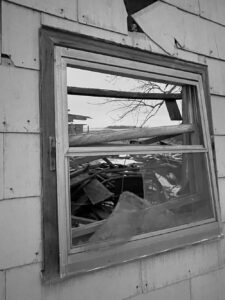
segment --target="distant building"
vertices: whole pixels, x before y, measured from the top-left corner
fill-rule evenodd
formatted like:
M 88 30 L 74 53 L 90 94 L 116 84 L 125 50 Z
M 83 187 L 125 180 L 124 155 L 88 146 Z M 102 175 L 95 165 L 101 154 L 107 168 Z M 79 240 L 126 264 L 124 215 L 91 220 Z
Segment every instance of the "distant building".
M 90 131 L 88 130 L 89 126 L 88 125 L 84 123 L 80 124 L 74 123 L 75 120 L 84 120 L 91 119 L 91 117 L 87 116 L 71 114 L 68 114 L 68 130 L 69 134 L 80 134 L 84 132 L 84 126 L 87 126 L 87 131 Z

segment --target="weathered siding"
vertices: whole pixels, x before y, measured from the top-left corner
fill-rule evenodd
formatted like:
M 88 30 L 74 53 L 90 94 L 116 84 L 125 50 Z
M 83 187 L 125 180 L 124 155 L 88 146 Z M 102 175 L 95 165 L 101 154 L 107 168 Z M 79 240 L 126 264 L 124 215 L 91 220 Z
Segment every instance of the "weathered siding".
M 0 79 L 1 101 L 0 119 L 4 121 L 0 123 L 0 131 L 9 132 L 30 132 L 35 133 L 39 132 L 39 72 L 34 70 L 28 70 L 20 68 L 16 68 L 12 65 L 10 60 L 4 61 L 4 58 L 2 64 L 0 67 Z
M 36 11 L 45 12 L 49 14 L 59 16 L 59 17 L 75 21 L 77 20 L 77 1 L 71 0 L 47 0 L 49 1 L 43 0 L 11 0 L 10 2 L 27 7 L 31 9 Z
M 225 124 L 224 120 L 225 112 L 225 97 L 216 95 L 212 95 L 211 98 L 212 113 L 213 119 L 213 124 L 214 134 L 217 135 L 225 135 Z
M 115 0 L 114 1 L 108 0 L 94 0 L 96 1 L 88 0 L 78 0 L 78 21 L 85 24 L 90 25 L 117 32 L 127 34 L 127 14 L 125 6 L 122 0 Z
M 190 298 L 190 284 L 188 280 L 171 285 L 172 286 L 167 286 L 163 288 L 144 293 L 141 296 L 133 297 L 132 298 L 132 300 L 150 300 L 148 299 L 155 300 L 160 300 L 164 299 L 171 300 L 176 299 L 189 300 Z M 127 299 L 131 299 L 131 298 L 127 298 Z
M 148 299 L 220 300 L 224 300 L 225 262 L 225 241 L 223 240 L 178 250 L 80 276 L 75 277 L 50 285 L 43 284 L 41 278 L 42 258 L 41 223 L 41 179 L 39 104 L 39 29 L 42 25 L 87 35 L 146 50 L 170 55 L 192 61 L 208 64 L 214 130 L 218 181 L 222 220 L 225 221 L 225 124 L 224 120 L 225 110 L 225 20 L 225 5 L 223 0 L 188 0 L 182 1 L 174 0 L 158 1 L 156 10 L 147 9 L 147 35 L 134 32 L 128 34 L 126 26 L 126 12 L 122 0 L 113 1 L 103 0 L 94 1 L 88 0 L 12 0 L 2 2 L 3 17 L 2 22 L 2 52 L 11 58 L 3 59 L 0 72 L 0 189 L 0 300 L 47 300 L 76 299 L 80 300 L 127 299 L 143 300 Z M 175 36 L 183 48 L 181 50 L 174 42 Z
M 134 18 L 139 25 L 148 36 L 164 48 L 164 50 L 173 55 L 176 53 L 176 48 L 181 48 L 186 50 L 192 52 L 218 58 L 225 59 L 225 28 L 215 23 L 209 22 L 204 19 L 180 10 L 175 7 L 160 1 L 158 1 L 142 10 L 134 14 Z M 154 24 L 154 26 L 150 25 Z
M 211 272 L 202 276 L 195 277 L 191 279 L 191 295 L 193 300 L 213 300 L 211 299 L 220 300 L 224 300 L 225 290 L 224 280 L 225 276 L 225 269 L 220 269 L 222 270 L 217 270 L 213 272 Z
M 11 56 L 12 63 L 16 66 L 34 69 L 39 69 L 39 35 L 38 30 L 40 27 L 40 14 L 31 10 L 3 1 L 2 6 L 2 52 Z
M 5 286 L 6 280 L 5 275 L 5 271 L 0 271 L 0 299 L 3 299 L 4 300 L 6 295 L 6 284 Z
M 1 132 L 0 135 L 0 154 L 1 152 L 0 157 L 0 199 L 1 201 L 4 197 L 4 191 L 3 193 L 4 185 L 4 156 L 3 158 L 4 153 L 3 148 L 4 150 L 3 145 L 3 138 L 4 136 Z
M 41 253 L 41 227 L 40 198 L 21 198 L 17 199 L 5 200 L 0 202 L 0 234 L 1 238 L 0 253 L 0 269 L 2 270 L 35 262 L 40 261 Z
M 15 198 L 33 196 L 40 196 L 40 139 L 39 135 L 35 134 L 5 133 L 4 138 L 4 198 Z
M 223 60 L 219 60 L 208 58 L 206 59 L 206 63 L 208 66 L 209 75 L 210 87 L 210 92 L 213 94 L 224 96 L 225 96 L 225 83 L 224 85 L 225 79 L 225 61 Z
M 203 0 L 199 0 L 200 14 L 200 16 L 207 19 L 220 24 L 223 25 L 225 25 L 225 17 L 224 19 L 225 13 L 225 2 L 222 0 L 207 1 Z

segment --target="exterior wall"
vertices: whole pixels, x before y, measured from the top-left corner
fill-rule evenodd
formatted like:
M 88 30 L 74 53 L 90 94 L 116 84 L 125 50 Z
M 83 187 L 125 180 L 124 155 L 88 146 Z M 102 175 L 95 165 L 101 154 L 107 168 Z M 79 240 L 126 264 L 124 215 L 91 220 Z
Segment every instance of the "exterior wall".
M 224 156 L 225 144 L 225 59 L 224 54 L 225 42 L 224 37 L 225 29 L 224 25 L 225 5 L 224 0 L 195 0 L 181 1 L 175 0 L 159 1 L 160 10 L 165 18 L 174 16 L 167 21 L 172 31 L 176 24 L 176 16 L 184 19 L 187 26 L 176 31 L 180 40 L 185 41 L 185 34 L 188 34 L 188 44 L 183 43 L 182 49 L 174 46 L 174 39 L 169 38 L 166 43 L 162 40 L 164 28 L 156 26 L 164 17 L 150 18 L 151 26 L 155 31 L 144 34 L 126 32 L 126 13 L 122 0 L 114 1 L 102 0 L 95 1 L 95 9 L 85 9 L 94 4 L 92 0 L 12 0 L 2 2 L 2 53 L 7 54 L 10 58 L 3 58 L 0 67 L 0 87 L 1 91 L 0 108 L 0 256 L 0 300 L 26 300 L 77 299 L 82 300 L 93 299 L 132 299 L 139 300 L 152 299 L 223 300 L 225 292 L 225 242 L 222 240 L 178 250 L 84 275 L 75 277 L 50 285 L 43 284 L 41 280 L 42 257 L 41 226 L 41 174 L 39 108 L 39 28 L 43 25 L 84 34 L 151 51 L 176 56 L 184 59 L 208 64 L 210 85 L 218 180 L 222 220 L 225 222 L 225 160 Z M 203 46 L 195 43 L 192 30 L 188 31 L 188 23 L 196 24 L 194 33 L 197 38 L 203 35 L 201 29 L 206 28 L 211 34 L 216 31 L 218 39 L 207 39 L 202 37 Z M 219 38 L 219 49 L 217 43 Z

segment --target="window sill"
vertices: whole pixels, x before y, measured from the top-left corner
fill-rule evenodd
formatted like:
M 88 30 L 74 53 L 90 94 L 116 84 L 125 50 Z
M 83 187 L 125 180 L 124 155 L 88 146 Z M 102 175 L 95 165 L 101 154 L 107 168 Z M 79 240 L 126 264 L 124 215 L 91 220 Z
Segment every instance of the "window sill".
M 223 234 L 222 234 L 218 223 L 214 222 L 215 223 L 210 223 L 163 234 L 146 238 L 141 240 L 133 240 L 123 244 L 122 243 L 112 244 L 100 249 L 96 248 L 90 251 L 73 254 L 68 255 L 68 264 L 62 272 L 67 276 L 82 274 L 87 272 L 105 268 L 108 267 L 151 256 L 156 255 L 178 249 L 184 248 L 189 246 L 217 240 L 223 238 Z

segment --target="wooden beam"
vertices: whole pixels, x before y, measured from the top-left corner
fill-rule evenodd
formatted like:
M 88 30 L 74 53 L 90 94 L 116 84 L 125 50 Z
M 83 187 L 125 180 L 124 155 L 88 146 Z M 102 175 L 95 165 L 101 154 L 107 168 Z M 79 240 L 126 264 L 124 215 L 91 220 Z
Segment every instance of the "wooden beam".
M 132 92 L 112 90 L 99 89 L 91 88 L 85 88 L 73 87 L 69 86 L 68 88 L 67 86 L 67 92 L 70 96 L 71 95 L 94 96 L 99 97 L 120 98 L 118 99 L 143 99 L 164 100 L 173 100 L 182 99 L 182 97 L 181 93 L 173 93 L 169 94 L 159 93 L 150 93 Z
M 141 142 L 142 145 L 151 144 L 162 141 L 166 139 L 169 139 L 177 136 L 180 134 L 173 134 L 171 135 L 159 136 L 153 137 L 149 139 L 143 140 Z
M 171 100 L 173 101 L 167 101 L 165 102 L 167 109 L 168 112 L 170 117 L 170 120 L 182 121 L 182 117 L 178 106 L 176 100 Z
M 162 136 L 192 132 L 194 131 L 194 126 L 190 124 L 184 124 L 180 125 L 166 126 L 147 128 L 136 128 L 127 130 L 115 131 L 104 133 L 106 132 L 101 132 L 79 135 L 69 135 L 69 143 L 70 147 L 82 146 L 91 145 L 116 141 L 143 138 L 147 138 L 155 136 Z

